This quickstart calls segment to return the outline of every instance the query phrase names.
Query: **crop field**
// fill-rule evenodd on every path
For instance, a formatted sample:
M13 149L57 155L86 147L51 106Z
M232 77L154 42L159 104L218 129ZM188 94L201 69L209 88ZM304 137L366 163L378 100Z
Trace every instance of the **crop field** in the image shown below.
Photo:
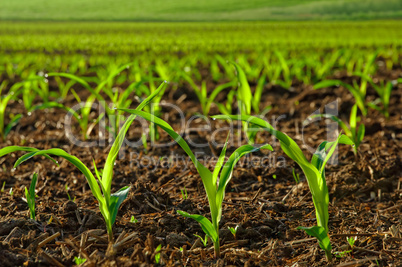
M0 22L0 265L5 266L263 266L402 266L402 20L377 20L372 21L236 22L137 22ZM306 1L302 3L319 11L331 1ZM252 1L246 10L261 7L264 1ZM161 10L175 7L166 5L161 2ZM10 11L14 8L11 2L4 6ZM398 1L387 1L393 5L398 6ZM171 19L160 15L159 20Z
M397 19L402 17L402 2L398 0L288 0L284 1L278 0L250 0L246 2L239 0L223 0L215 1L211 0L197 1L177 0L171 1L155 0L151 1L145 0L106 0L102 1L94 0L87 0L83 2L79 0L64 1L60 0L54 0L50 3L45 0L16 0L12 1L4 0L0 10L0 20L49 21L169 21L252 21L279 20L283 21L296 20L334 20L387 19Z

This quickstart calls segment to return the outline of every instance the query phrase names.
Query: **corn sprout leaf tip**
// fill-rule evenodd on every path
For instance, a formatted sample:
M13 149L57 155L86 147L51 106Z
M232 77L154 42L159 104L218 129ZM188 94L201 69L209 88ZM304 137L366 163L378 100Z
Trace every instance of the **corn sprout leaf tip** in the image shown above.
M8 154L19 151L31 152L34 151L39 151L38 149L30 147L14 146L7 146L7 147L0 149L0 157L2 157Z

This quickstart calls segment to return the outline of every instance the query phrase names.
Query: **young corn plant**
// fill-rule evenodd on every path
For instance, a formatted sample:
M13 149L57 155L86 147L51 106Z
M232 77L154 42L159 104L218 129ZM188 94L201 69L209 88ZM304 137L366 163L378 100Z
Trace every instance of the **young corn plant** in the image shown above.
M192 78L187 74L183 72L182 77L190 84L197 96L200 102L203 113L204 116L208 116L211 106L215 99L221 91L235 86L235 82L229 82L218 86L211 92L209 96L208 96L206 83L204 80L199 88L194 82Z
M314 89L318 89L327 87L336 86L342 86L348 89L350 93L355 97L355 101L363 116L367 116L367 109L366 96L368 80L367 78L370 73L378 54L377 52L370 56L367 63L362 67L362 71L353 73L355 75L361 77L360 85L359 83L353 80L353 86L349 84L343 82L339 80L325 80L314 85Z
M139 110L121 109L124 111L141 117L157 125L165 131L180 145L190 158L194 164L202 180L207 196L211 212L211 216L212 222L202 215L194 214L189 214L183 211L178 211L179 214L185 217L191 218L200 223L202 229L209 238L213 241L215 250L215 256L216 258L220 257L219 224L222 214L222 204L224 199L226 187L231 179L234 167L241 157L249 153L255 152L261 149L267 149L272 151L272 147L268 144L263 146L257 147L250 145L244 145L234 151L224 165L226 150L228 141L226 141L213 172L199 162L184 139L180 135L176 133L170 125L163 120L151 114L143 112Z
M234 226L236 227L228 227L229 231L231 232L235 239L236 237L236 236L239 225Z
M100 211L105 221L110 245L108 251L109 253L113 254L113 246L110 246L113 242L113 232L112 228L116 218L119 207L126 197L130 189L129 185L124 187L112 194L111 189L113 174L113 170L118 153L123 143L124 139L129 127L136 117L134 114L127 119L115 140L107 157L102 173L98 172L95 162L93 162L95 175L91 172L89 168L82 163L78 158L69 154L61 149L55 148L43 150L39 150L35 148L14 146L11 146L0 149L0 157L17 151L24 151L29 152L17 160L13 168L15 168L25 161L35 156L43 155L50 159L50 155L62 157L78 168L84 175L94 196L98 201ZM140 104L137 108L137 110L144 108L165 86L165 82L157 90Z
M198 237L204 246L205 247L207 247L208 243L208 235L205 235L205 238L202 238L200 235L194 234L194 236Z
M350 93L354 96L355 102L358 107L361 111L361 112L365 117L367 114L367 107L365 99L366 99L366 95L365 90L363 84L359 86L357 82L355 81L353 82L353 86L349 84L343 82L339 80L325 80L323 81L318 83L314 85L313 89L318 89L335 86L342 86L348 89Z
M281 72L282 70L283 81L278 79L278 80L275 81L275 84L277 84L286 89L289 90L292 85L292 79L290 73L290 69L288 64L284 57L280 52L276 50L275 52L274 52L279 61Z
M92 94L84 101L84 106L77 115L77 112L73 111L73 116L78 120L83 136L84 140L88 139L89 134L93 127L95 125L101 120L103 115L99 114L99 117L95 120L91 126L89 126L91 109L93 103L94 103L97 99L104 109L106 114L111 121L111 126L109 129L114 138L117 134L120 123L120 117L115 108L110 108L101 94L101 91L105 93L115 105L126 106L132 102L128 100L129 95L140 85L137 82L131 85L123 92L120 95L118 91L111 88L112 81L123 71L127 69L130 65L130 63L115 69L107 75L107 77L101 80L95 79L98 83L94 90L85 79L69 73L50 73L46 74L46 77L62 77L67 78L82 86ZM70 88L70 89L79 104L83 102L76 92ZM67 108L58 103L52 103L53 107L59 107L67 110Z
M239 110L240 114L245 115L251 115L251 110L253 109L255 113L259 113L260 109L259 108L260 101L264 86L265 82L265 75L261 76L258 82L254 95L252 93L248 81L244 72L242 68L237 64L233 62L237 72L237 76L240 86L239 86L237 94ZM254 143L258 129L250 128L247 122L243 122L243 129L248 138L250 144ZM266 113L272 108L270 106L262 111L262 115Z
M381 81L379 85L376 85L373 81L371 77L367 76L363 77L368 81L375 90L379 96L379 98L374 101L368 103L369 107L379 111L384 115L386 119L389 119L389 101L390 99L393 86L392 82L383 83L385 81ZM378 104L381 103L382 107Z
M30 219L35 220L35 198L36 196L35 189L37 182L37 173L34 173L31 182L29 189L29 191L25 186L25 196L28 204L30 215Z
M357 150L359 146L363 140L365 135L365 126L362 122L357 128L357 124L360 120L361 122L361 117L357 115L357 105L355 104L352 108L350 114L349 122L349 126L338 117L334 115L326 114L315 114L311 116L311 119L318 117L321 117L333 120L335 122L339 125L345 134L345 135L349 137L353 143L353 150L355 155L357 155Z
M148 112L156 116L160 117L162 114L162 107L160 104L164 91L162 91L159 95L154 98L153 99L150 104L144 107L144 111ZM157 88L154 82L155 78L153 77L152 76L152 72L148 77L149 84L149 88L144 85L141 86L138 91L139 91L138 94L142 94L149 95L153 93ZM159 140L159 135L156 124L151 123L149 126L149 134L150 140L152 144ZM148 150L147 141L147 137L145 133L142 137L143 143L145 150ZM130 108L127 106L120 105L117 107L122 108ZM122 113L124 113L122 111L118 110L116 111Z
M349 137L341 134L335 141L331 142L325 141L320 144L313 156L310 163L306 158L296 142L287 135L273 128L269 123L262 119L256 117L243 115L240 116L236 115L226 116L228 115L218 115L211 118L220 119L239 120L254 124L266 130L280 140L280 145L285 154L300 166L306 177L311 192L316 214L317 224L316 226L308 227L299 227L299 229L305 230L307 234L317 237L320 247L325 251L328 261L332 261L331 245L328 233L329 229L328 224L329 215L328 211L329 195L325 177L325 166L328 161L334 152L338 144L344 144L353 145L353 143Z
M6 108L8 104L11 100L15 99L20 95L22 91L19 89L10 88L9 92L8 93L3 95L2 92L6 87L8 82L4 81L0 84L0 139L4 142L6 137L14 126L18 124L19 120L22 118L22 114L10 114L10 119L8 123L6 124L5 120L6 112Z

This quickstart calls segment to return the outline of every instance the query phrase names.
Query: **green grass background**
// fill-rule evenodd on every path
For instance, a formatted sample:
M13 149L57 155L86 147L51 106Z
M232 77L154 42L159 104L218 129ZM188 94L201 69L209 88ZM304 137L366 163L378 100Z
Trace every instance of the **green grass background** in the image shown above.
M181 21L222 21L255 20L348 20L371 19L389 19L402 18L402 0L246 0L123 0L1 0L0 5L0 20L50 20L73 21Z

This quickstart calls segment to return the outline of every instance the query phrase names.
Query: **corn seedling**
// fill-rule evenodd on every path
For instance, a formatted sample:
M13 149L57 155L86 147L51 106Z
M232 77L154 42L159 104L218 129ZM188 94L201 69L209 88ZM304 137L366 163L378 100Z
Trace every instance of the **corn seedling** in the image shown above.
M222 214L222 203L224 198L226 186L227 186L232 176L235 165L241 157L249 153L255 152L261 149L268 149L272 151L272 147L270 145L266 145L258 147L247 145L242 146L233 152L233 153L224 165L227 142L223 148L213 173L198 161L185 140L178 134L173 129L170 125L163 120L152 115L138 110L122 109L122 110L141 117L156 124L170 135L183 149L191 159L200 175L205 188L211 212L212 224L206 217L197 214L191 215L183 211L178 211L179 214L186 217L194 219L201 224L203 231L210 237L214 244L215 250L215 257L220 257L219 228L219 224Z
M25 196L28 204L30 215L30 219L35 220L35 198L36 196L35 189L37 182L37 175L38 174L34 173L31 182L29 189L29 191L25 186Z
M164 90L150 102L150 104L144 107L144 111L152 114L156 116L160 117L162 113L162 108L160 104L161 98L164 93ZM146 95L150 95L157 89L154 82L155 79L154 79L150 74L148 78L149 80L149 88L145 87L147 86L142 86L140 92L145 94ZM156 124L150 123L149 128L149 134L151 143L155 143L155 141L159 140L159 136ZM146 135L143 134L142 139L145 150L147 151L147 144ZM126 106L120 105L119 108L128 108L128 106ZM119 111L117 112L121 112L123 111Z
M74 261L76 265L80 265L86 262L86 258L76 257L75 255L74 260Z
M6 124L5 120L6 112L6 108L8 104L11 100L15 99L20 95L22 91L15 86L11 87L7 94L3 95L2 92L4 90L8 83L4 80L0 85L0 137L2 141L5 141L6 136L8 135L11 130L19 121L22 117L21 113L16 115L10 114L10 119L8 123Z
M67 183L65 186L66 193L69 200L70 201L75 202L76 198L75 196L74 199L72 199L69 193L69 189L70 189Z
M155 257L155 263L158 264L160 263L161 256L160 251L162 246L160 243L156 249L155 250L155 254L156 252Z
M348 248L350 248L350 250L341 251L337 251L334 253L337 258L341 258L345 256L345 255L349 253L353 253L353 250L355 242L357 239L357 237L346 237L346 239L348 243Z
M188 196L186 188L184 186L184 189L180 189L181 191L182 196L183 200L189 199L188 198Z
M131 64L126 64L109 73L109 74L106 78L100 81L96 80L98 83L95 89L92 88L86 80L70 73L50 73L46 74L46 77L62 77L67 78L81 85L92 94L85 101L84 106L80 111L79 115L73 110L73 114L78 121L83 135L83 139L86 140L92 127L89 127L89 119L92 105L96 98L103 107L111 122L112 128L108 130L115 136L119 128L120 118L114 108L109 108L105 100L100 93L103 91L111 100L115 104L123 106L127 106L132 102L128 100L130 93L139 85L135 83L130 86L126 91L119 95L117 90L110 89L110 85L117 75L118 76L123 70L126 70ZM78 102L83 104L83 102L76 92L72 89L70 89ZM101 119L101 113L99 116L92 125L96 125ZM60 108L67 109L60 104L59 104Z
M228 227L229 231L231 232L235 239L236 237L237 231L239 226L237 224L236 227Z
M237 94L239 110L240 114L245 115L251 115L252 108L256 113L259 113L259 106L265 82L265 76L263 75L258 82L254 96L251 91L248 81L244 72L242 68L237 64L233 62L236 69L238 80L240 85L239 86ZM255 138L258 131L258 129L253 128L249 128L248 122L243 122L243 129L248 138L249 143L254 143ZM269 107L263 111L264 114L270 110L270 107Z
M60 76L55 76L55 80L59 89L59 97L62 101L63 100L67 97L69 91L76 82L77 81L71 80L66 81L68 82L63 82L63 81Z
M130 223L138 223L138 220L133 216L131 216L130 221Z
M341 48L340 50L338 50L333 53L328 54L328 56L324 59L322 64L315 64L315 75L316 80L321 80L325 79L326 76L329 75L331 70L333 69L336 62L339 58L344 52Z
M205 235L205 238L202 238L200 235L194 234L194 236L198 237L201 241L205 248L206 246L207 248L208 242L208 235Z
M239 120L254 124L266 130L276 137L280 141L280 145L285 154L299 165L305 174L311 192L316 213L317 226L307 227L299 227L299 229L305 230L307 234L311 235L317 238L321 248L325 251L328 261L332 260L330 240L328 234L328 222L329 216L328 211L329 195L325 177L325 166L328 161L334 152L336 147L339 143L353 145L353 143L349 137L341 134L335 141L331 142L325 141L320 144L313 156L310 163L306 158L296 142L287 135L273 128L269 123L262 119L251 116L244 116L232 115L230 116L222 115L213 116L214 119L222 119Z
M235 75L233 74L232 67L227 60L223 58L223 57L219 55L215 55L215 58L217 61L222 67L224 71L224 76L232 80L235 78Z
M349 137L353 143L353 150L355 155L357 155L357 149L363 140L365 135L365 126L362 122L357 129L357 123L361 120L360 116L357 116L357 106L356 104L352 107L349 120L349 127L339 118L337 116L328 114L315 114L310 117L312 119L317 117L321 117L330 119L337 123L341 128L344 131L345 135Z
M383 80L380 83L380 85L376 85L371 78L372 77L366 76L365 78L371 85L375 90L379 96L380 97L376 100L368 103L369 107L379 111L387 118L385 119L389 119L389 101L391 96L391 92L393 88L393 86L392 82L387 82L385 85ZM379 106L379 103L381 103L382 107Z
M355 237L348 237L346 238L350 247L353 249L355 242L357 239L356 235Z
M97 179L94 176L87 166L86 166L76 157L69 154L63 150L56 148L44 150L39 150L34 148L13 146L6 147L0 150L0 157L16 151L24 151L29 152L17 160L13 168L15 168L25 161L35 156L43 155L48 158L52 155L64 158L78 168L84 175L94 196L98 200L100 211L105 220L110 245L113 241L113 232L112 228L116 218L119 207L126 197L130 189L129 185L124 187L112 194L111 191L114 164L129 127L136 117L134 114L127 119L115 140L107 157L102 173L99 173L94 161L94 168ZM164 82L157 90L140 104L137 109L141 109L145 106L164 88L165 84Z
M237 92L234 90L232 90L227 94L226 99L226 103L224 104L216 102L215 103L215 104L218 108L220 112L226 115L228 115L232 114L232 111L234 98Z
M39 96L44 103L48 102L50 98L51 94L50 94L48 81L45 77L31 73L27 79L23 83L23 100L25 107L29 112L33 105L33 101L35 100L36 96Z
M378 54L377 52L370 56L368 61L365 65L361 72L356 72L352 74L361 77L360 85L355 81L353 81L353 86L343 82L339 80L325 80L314 85L314 89L318 89L327 87L336 86L342 86L348 89L350 93L354 96L355 101L363 116L367 116L367 109L366 96L368 79L367 78L370 73L372 67Z
M319 89L334 86L342 86L348 89L349 91L354 97L356 104L361 111L364 117L367 115L367 109L365 101L366 96L365 89L363 89L363 85L362 83L360 88L356 81L353 82L353 86L343 82L339 80L325 80L323 81L318 83L314 85L314 89Z
M206 83L207 82L203 81L200 88L197 86L189 75L183 72L182 76L191 86L196 94L200 102L204 117L208 115L212 104L219 93L228 88L232 88L235 84L234 82L229 82L218 86L213 90L209 96L207 94L207 88Z
M346 250L348 251L338 251L334 252L335 257L340 258L344 257L345 255L353 251L349 250Z
M278 79L273 83L277 84L286 89L290 89L291 85L292 85L292 81L288 64L284 57L283 56L280 52L276 50L274 52L279 61L280 65L280 68L276 67L282 71L283 81Z

